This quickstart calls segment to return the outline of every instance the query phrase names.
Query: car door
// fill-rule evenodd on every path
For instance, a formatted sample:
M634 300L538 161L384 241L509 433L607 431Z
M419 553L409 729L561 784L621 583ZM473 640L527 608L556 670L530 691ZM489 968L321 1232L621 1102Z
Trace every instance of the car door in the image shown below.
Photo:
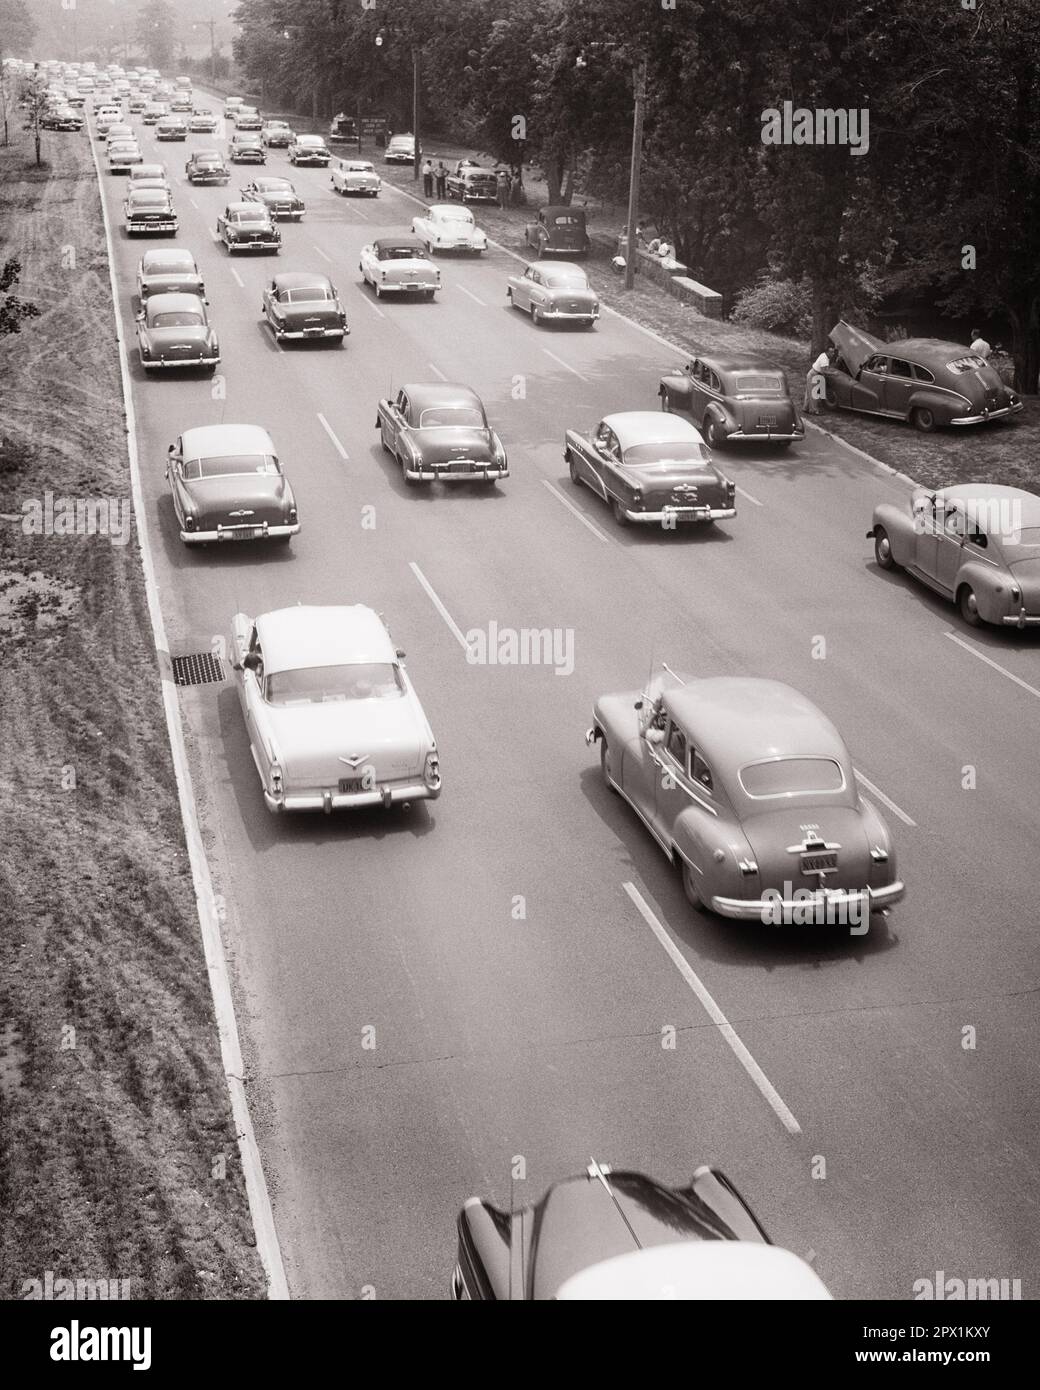
M939 534L942 529L942 518L936 514L934 499L922 499L921 503L914 506L914 521L913 568L924 578L931 582L935 580L938 567Z
M859 375L852 385L851 402L853 408L869 412L884 412L883 390L888 373L888 359L886 355L875 354L866 361L860 371Z
M605 423L601 422L588 436L588 446L586 451L587 479L590 487L605 501L610 501L605 479L609 466L611 441L614 437L613 433Z
M239 692L253 759L266 786L270 760L264 735L265 725L263 691L265 678L263 651L254 625L250 634L247 651L240 660L244 661L247 656L250 664L245 664L240 674Z
M396 453L400 434L405 425L409 408L409 403L405 390L400 390L394 400L384 402L380 407L380 422L382 437L385 447L391 452Z
M644 694L643 707L640 711L637 736L625 745L622 759L621 782L624 793L656 838L660 838L656 820L656 790L662 769L661 747L663 743L668 722L668 715L661 700L652 702Z
M688 374L690 386L689 408L694 420L699 424L703 418L705 408L708 398L706 389L705 376L708 370L700 359L695 359L691 362Z
M964 560L964 547L968 531L968 520L961 508L955 506L945 511L941 528L937 526L934 577L936 584L945 594L952 596L955 592L957 577Z
M909 415L910 405L910 397L915 387L912 365L907 361L893 357L889 359L889 367L882 388L882 400L885 411L905 418Z
M528 267L524 273L519 279L517 287L514 293L514 299L519 307L525 310L530 310L532 288L536 280L537 274L533 267Z
M717 815L714 802L712 774L706 763L679 726L671 719L661 747L659 773L656 788L655 818L658 834L670 846L675 840L674 830L681 814L692 809L697 816L713 821ZM703 873L705 868L687 835L682 840L684 854L697 872Z

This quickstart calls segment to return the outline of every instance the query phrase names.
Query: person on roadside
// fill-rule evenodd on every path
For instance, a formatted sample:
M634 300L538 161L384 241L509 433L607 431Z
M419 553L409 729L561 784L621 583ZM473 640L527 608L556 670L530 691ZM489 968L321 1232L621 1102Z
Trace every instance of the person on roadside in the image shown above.
M424 161L421 172L422 172L424 196L430 198L433 193L434 169L431 160L427 157Z
M820 353L813 362L807 374L802 414L820 415L819 401L825 398L825 383L824 370L832 364L832 349L828 348Z
M446 196L446 182L448 171L446 166L442 160L437 163L435 171L436 191L436 195L439 200L443 200Z
M983 338L979 329L973 327L971 334L973 340L970 344L970 351L987 362L992 351L991 345Z
M510 181L510 203L514 206L520 206L523 198L521 179L519 173L514 172Z
M502 210L506 209L509 203L510 187L510 176L507 170L501 169L497 171L497 193L499 206Z

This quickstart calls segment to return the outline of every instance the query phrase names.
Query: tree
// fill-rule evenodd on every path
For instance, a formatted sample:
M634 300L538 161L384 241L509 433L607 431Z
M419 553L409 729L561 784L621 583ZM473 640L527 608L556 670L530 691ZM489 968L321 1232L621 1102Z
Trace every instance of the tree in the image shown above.
M48 100L45 88L37 66L37 70L27 86L24 95L25 107L24 111L25 117L24 129L33 133L35 150L35 165L40 168L42 161L41 147L42 139L42 118L48 106Z
M168 0L148 0L139 13L135 32L137 41L144 49L149 65L163 71L169 70L174 56L176 23L173 9Z
M16 285L21 273L21 264L19 258L9 258L0 270L0 337L21 332L21 321L40 316L41 311L35 304L21 299L17 295L5 293Z
M6 56L17 55L28 56L36 30L36 24L24 0L0 0L0 59Z

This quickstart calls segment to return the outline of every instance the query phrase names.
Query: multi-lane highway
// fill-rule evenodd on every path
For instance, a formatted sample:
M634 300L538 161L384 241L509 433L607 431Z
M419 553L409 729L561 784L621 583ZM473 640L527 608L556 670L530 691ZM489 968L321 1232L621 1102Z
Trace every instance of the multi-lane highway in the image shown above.
M504 302L515 260L496 247L478 261L441 259L444 288L435 303L379 301L359 284L358 250L380 232L408 229L416 204L388 185L377 201L336 198L324 169L293 169L273 150L265 172L290 174L308 204L303 224L285 224L279 257L231 258L213 237L218 211L254 170L235 167L230 188L192 188L182 179L185 145L158 145L142 126L143 151L169 167L183 244L199 258L223 352L218 378L146 378L131 355L144 490L167 630L174 652L201 651L230 630L231 615L302 603L367 603L386 615L439 741L444 794L407 811L274 818L265 809L232 682L185 691L182 700L203 824L251 1065L250 1093L291 1289L295 1297L446 1297L458 1208L469 1194L525 1202L595 1158L678 1182L704 1161L718 1163L745 1193L774 1239L812 1260L836 1296L911 1298L914 1280L947 1274L1016 1277L1034 1289L1040 1266L1035 1230L1040 1102L1033 1080L1037 1002L1036 793L1040 681L1036 635L971 631L919 586L877 570L866 533L876 501L906 497L905 485L816 433L783 456L752 450L724 458L739 487L737 518L710 531L619 530L593 494L567 481L562 434L617 409L655 408L658 377L677 353L627 321L607 313L593 332L539 331ZM836 721L895 834L908 899L864 938L817 929L748 927L690 910L678 880L634 814L605 788L583 736L597 694L638 686L659 661L694 673L778 676L804 691ZM263 424L273 435L298 499L303 530L290 547L185 548L178 539L163 472L168 444L187 427L225 421ZM477 389L510 454L511 477L498 487L407 488L374 429L378 399L404 382L448 379ZM345 347L278 347L259 317L264 279L289 268L331 274L352 326ZM463 635L490 624L573 633L574 669L469 664ZM119 215L125 180L104 175L124 331L132 344L136 263L149 241L127 241Z

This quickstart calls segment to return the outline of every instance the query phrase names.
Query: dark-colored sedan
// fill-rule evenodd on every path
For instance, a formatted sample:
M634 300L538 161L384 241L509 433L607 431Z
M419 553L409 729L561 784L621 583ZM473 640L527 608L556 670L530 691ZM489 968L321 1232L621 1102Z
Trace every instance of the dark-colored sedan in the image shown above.
M458 1219L458 1257L452 1280L452 1297L457 1300L579 1300L583 1301L804 1299L829 1300L831 1295L808 1264L792 1253L772 1244L748 1204L720 1170L701 1165L686 1186L670 1186L642 1174L593 1162L586 1172L554 1184L537 1203L509 1212L476 1197L467 1201Z
M306 210L304 202L299 196L290 180L279 177L262 177L250 182L241 189L242 198L247 201L255 201L264 205L273 218L281 218L296 221L302 220Z
M774 444L781 449L804 438L804 427L790 394L784 371L754 354L728 354L696 358L662 379L658 388L662 411L687 413L702 431L710 447L717 448L725 444L748 442Z
M230 171L222 155L217 150L202 150L194 152L184 167L188 181L194 184L227 184L230 177Z
M735 484L715 467L706 444L695 427L685 419L649 411L610 414L586 434L573 430L566 431L564 455L573 484L585 484L610 505L616 522L623 526L635 522L673 529L680 523L711 523L735 516Z
M301 529L293 491L284 475L272 439L264 428L252 425L229 424L205 426L188 430L170 447L166 475L170 485L180 537L185 544L270 539L286 542Z
M935 339L918 338L885 343L841 320L829 335L838 353L837 361L824 371L827 403L833 407L905 420L924 433L940 427L984 424L1008 417L1023 410L1023 402L988 363L963 345Z
M176 293L161 293L148 296L136 317L140 363L146 371L203 367L213 372L220 360L220 351L217 335L208 319L207 307L203 299L194 294Z
M480 397L467 386L447 382L404 385L393 399L380 400L376 422L382 447L398 459L406 483L441 481L481 481L493 483L509 475L505 448L490 425Z
M159 187L145 188L131 188L123 204L125 232L129 235L141 234L152 235L163 233L177 233L178 221L168 189Z
M273 277L264 290L261 310L266 322L270 324L278 340L341 339L350 332L344 310L335 288L324 274L306 272L290 272Z
M218 218L216 228L218 239L222 241L230 254L239 251L266 251L278 253L281 245L281 232L274 224L265 207L255 202L236 202L228 205Z
M587 231L585 210L570 206L550 206L540 210L536 221L526 225L525 238L527 246L535 250L539 257L584 256L588 254L591 244Z
M290 163L323 167L327 167L331 158L331 154L322 136L313 134L296 134L287 147Z
M264 164L266 160L266 150L258 134L236 132L232 135L229 145L229 159L231 163L253 163Z

